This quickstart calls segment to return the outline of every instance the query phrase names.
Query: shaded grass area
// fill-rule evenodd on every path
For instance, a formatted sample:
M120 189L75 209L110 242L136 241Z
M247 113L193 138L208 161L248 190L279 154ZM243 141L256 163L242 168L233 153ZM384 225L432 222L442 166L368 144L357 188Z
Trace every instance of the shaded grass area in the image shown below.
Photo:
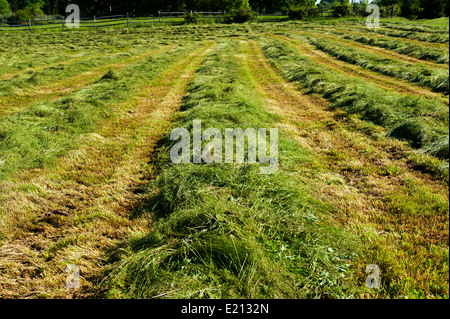
M95 127L97 121L106 117L114 116L112 105L125 100L133 96L134 92L148 82L152 77L161 72L170 64L180 58L196 46L187 44L184 46L180 46L162 55L146 58L129 67L121 72L109 71L92 85L54 101L34 104L25 111L9 116L0 119L0 177L4 178L17 170L42 167L73 146L73 139L82 134L92 131Z
M172 164L169 157L169 150L173 143L167 138L161 141L162 146L157 162L160 168L160 176L144 190L154 196L138 210L137 215L152 214L155 221L154 228L150 234L136 234L126 247L114 252L110 272L103 286L109 298L148 298L153 297L176 298L342 298L350 295L355 288L348 280L348 269L358 250L355 240L330 223L330 214L334 208L310 195L311 189L299 182L294 173L298 166L313 160L311 155L282 134L279 140L281 168L273 175L260 175L258 164L247 165L219 164ZM237 51L238 41L221 41L215 52L208 57L192 83L182 108L186 116L176 125L192 131L193 120L202 120L202 127L229 128L268 128L276 125L277 118L264 110L262 100L239 75L239 66L234 55Z
M448 160L448 107L443 103L436 101L401 95L386 95L384 91L362 79L358 81L333 72L325 67L317 65L309 58L301 55L295 50L287 46L282 42L274 39L260 39L264 46L265 53L278 67L287 79L297 82L300 86L305 87L311 92L318 93L331 102L330 107L334 108L340 107L350 113L360 114L362 119L370 121L390 129L391 136L409 141L413 147L421 148L431 154Z
M411 83L416 83L429 88L435 92L449 94L449 75L448 70L443 69L431 69L427 67L415 65L401 61L378 56L378 55L368 52L364 52L333 41L329 39L324 40L319 37L308 37L317 48L341 60L390 76L405 80Z

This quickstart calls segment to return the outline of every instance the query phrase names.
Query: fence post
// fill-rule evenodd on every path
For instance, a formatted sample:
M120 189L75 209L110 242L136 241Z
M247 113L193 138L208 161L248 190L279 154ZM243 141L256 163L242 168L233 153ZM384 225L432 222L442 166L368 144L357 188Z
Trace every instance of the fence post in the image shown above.
M323 8L320 9L321 17L323 17Z
M96 26L96 17L94 14L94 29Z
M29 29L31 32L31 18L29 18Z
M161 13L162 12L158 11L159 23L161 23Z
M62 17L62 32L64 29L64 18L62 15L61 19Z
M127 29L129 26L129 15L127 11Z
M392 6L391 11L391 18L395 17L394 16L394 6Z

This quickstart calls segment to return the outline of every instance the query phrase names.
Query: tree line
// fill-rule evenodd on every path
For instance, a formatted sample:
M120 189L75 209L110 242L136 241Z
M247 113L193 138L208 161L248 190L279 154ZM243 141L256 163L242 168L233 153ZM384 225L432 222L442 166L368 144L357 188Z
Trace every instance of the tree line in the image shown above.
M123 14L127 13L152 13L160 11L187 11L191 10L198 11L228 11L242 9L262 12L273 11L287 11L291 8L310 8L315 7L315 0L193 0L78 0L0 0L0 14L6 15L19 12L23 14L27 13L53 15L65 15L65 9L70 3L79 5L83 16ZM372 2L384 7L390 7L395 6L398 15L410 18L435 18L448 16L449 6L449 0L377 0ZM343 0L321 0L317 7L330 8L337 3L344 5L358 5L362 8L370 2L366 0L355 1Z

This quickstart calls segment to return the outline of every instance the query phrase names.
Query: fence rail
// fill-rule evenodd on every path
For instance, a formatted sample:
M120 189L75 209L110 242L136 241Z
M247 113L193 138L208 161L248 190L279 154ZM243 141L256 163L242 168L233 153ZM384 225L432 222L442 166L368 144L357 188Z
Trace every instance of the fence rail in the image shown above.
M183 12L160 12L154 13L132 14L103 16L97 17L81 17L79 22L81 27L86 28L95 27L102 27L120 25L126 25L148 23L183 22L183 16L190 13L198 15L198 19L214 19L231 15L237 12L235 11L209 12L200 12L187 11ZM55 19L47 19L20 21L0 21L0 31L7 31L11 30L18 31L25 31L35 29L52 29L59 28L63 30L67 28L66 21L66 17L62 16L61 18ZM261 13L253 11L247 11L252 13L256 19L267 17L289 18L287 12L267 12ZM319 8L312 8L309 10L314 10L315 17L329 17L333 15L333 11ZM393 17L394 8L388 9ZM353 10L353 12L357 14L362 12Z

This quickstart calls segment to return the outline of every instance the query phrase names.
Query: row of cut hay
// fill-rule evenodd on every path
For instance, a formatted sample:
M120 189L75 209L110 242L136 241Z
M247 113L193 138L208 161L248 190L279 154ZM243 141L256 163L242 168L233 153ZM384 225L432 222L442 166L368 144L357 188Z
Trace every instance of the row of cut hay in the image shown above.
M297 298L346 297L349 293L348 279L350 262L355 255L354 242L340 230L327 222L327 214L331 207L313 198L311 190L297 179L294 172L313 158L280 132L279 141L279 170L273 175L260 174L259 167L264 164L212 164L172 163L169 157L170 150L174 143L167 137L161 141L160 154L157 161L160 171L160 177L145 188L149 198L136 214L152 214L155 221L154 228L147 234L137 234L123 251L119 260L111 266L111 270L104 284L109 298L148 298L158 296L165 298ZM243 79L236 57L238 41L226 40L221 42L200 68L188 91L188 95L182 106L184 117L176 126L187 129L192 134L194 120L201 120L203 128L218 128L223 134L224 128L270 128L277 125L277 118L265 111L263 101Z
M423 60L433 61L437 63L444 64L449 64L449 54L448 50L432 47L428 47L424 45L396 40L397 39L375 37L367 35L365 36L349 34L344 34L341 36L345 39L348 39L354 41L365 44L390 50L395 52L413 57Z
M316 37L309 36L310 42L320 50L329 54L345 62L353 64L393 77L408 81L408 82L421 85L430 89L435 92L449 94L449 73L448 69L431 69L425 66L417 65L397 60L379 56L375 54L355 49L349 46L338 43L329 39L323 39L318 36Z
M311 92L318 93L331 102L329 107L334 108L340 107L350 113L360 114L363 119L388 128L391 136L409 141L413 147L421 149L430 154L446 160L449 158L448 132L449 118L449 110L446 104L437 100L433 100L398 94L388 94L378 87L362 79L356 80L334 72L329 68L315 64L312 59L301 55L294 49L286 46L284 42L273 39L261 39L266 56L272 60L288 80L297 82L299 86L307 88Z
M100 120L114 115L114 105L132 98L136 92L167 67L187 54L196 44L183 47L178 47L166 53L143 59L120 72L110 70L100 79L93 79L94 83L54 101L37 102L24 111L13 115L0 118L0 177L4 178L20 169L39 168L49 163L74 145L76 138L82 134L93 131Z

